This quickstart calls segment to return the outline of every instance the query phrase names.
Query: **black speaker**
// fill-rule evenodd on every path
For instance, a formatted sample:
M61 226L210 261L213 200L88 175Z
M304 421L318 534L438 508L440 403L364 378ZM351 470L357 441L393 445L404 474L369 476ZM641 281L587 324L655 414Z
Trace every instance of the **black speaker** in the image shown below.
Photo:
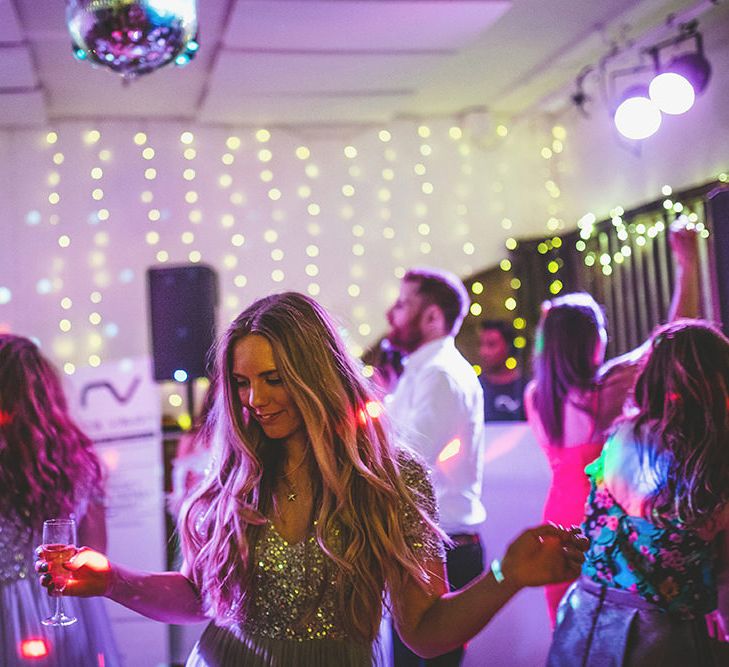
M147 277L152 351L154 363L154 379L159 381L176 379L182 381L207 375L206 369L207 354L215 339L217 296L217 275L211 267L199 264L147 269Z

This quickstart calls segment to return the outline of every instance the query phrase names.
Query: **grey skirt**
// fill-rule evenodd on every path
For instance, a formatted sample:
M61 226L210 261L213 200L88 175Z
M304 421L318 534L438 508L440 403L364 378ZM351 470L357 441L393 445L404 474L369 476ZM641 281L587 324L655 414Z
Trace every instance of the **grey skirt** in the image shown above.
M548 667L705 667L719 667L719 663L714 659L704 617L691 620L684 620L668 613L634 593L601 586L582 576L570 588L560 604L555 631L547 662Z

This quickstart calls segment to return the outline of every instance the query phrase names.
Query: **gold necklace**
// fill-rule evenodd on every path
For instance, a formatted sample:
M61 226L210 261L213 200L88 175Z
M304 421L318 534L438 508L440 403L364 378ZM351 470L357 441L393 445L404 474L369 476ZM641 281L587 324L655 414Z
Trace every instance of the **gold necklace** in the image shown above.
M296 500L297 494L296 490L292 483L288 479L284 474L283 480L288 490L287 497L288 502L293 502Z
M300 463L292 470L287 474L282 472L281 476L288 490L287 495L287 499L290 503L296 501L297 496L297 492L295 487L293 483L289 480L289 476L295 473L307 462L307 458L305 456Z

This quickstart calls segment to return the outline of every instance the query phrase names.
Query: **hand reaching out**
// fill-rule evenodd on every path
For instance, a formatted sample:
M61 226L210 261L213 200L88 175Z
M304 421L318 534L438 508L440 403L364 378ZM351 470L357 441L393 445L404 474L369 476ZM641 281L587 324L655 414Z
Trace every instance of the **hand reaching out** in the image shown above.
M527 586L538 586L572 580L579 575L584 558L584 554L590 543L575 526L569 531L550 524L546 524L528 530L523 533L510 544L502 561L501 566L505 580L520 588Z

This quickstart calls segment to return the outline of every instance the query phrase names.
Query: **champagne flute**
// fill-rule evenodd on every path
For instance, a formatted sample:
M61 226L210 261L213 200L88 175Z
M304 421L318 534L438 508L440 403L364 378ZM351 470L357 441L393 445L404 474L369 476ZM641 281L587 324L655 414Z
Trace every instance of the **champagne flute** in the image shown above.
M40 552L40 556L48 565L48 573L52 576L55 600L55 610L52 616L41 620L42 624L49 626L67 626L76 622L77 618L68 616L63 612L62 599L62 592L66 586L71 573L62 566L76 553L76 525L74 519L51 519L44 522Z

